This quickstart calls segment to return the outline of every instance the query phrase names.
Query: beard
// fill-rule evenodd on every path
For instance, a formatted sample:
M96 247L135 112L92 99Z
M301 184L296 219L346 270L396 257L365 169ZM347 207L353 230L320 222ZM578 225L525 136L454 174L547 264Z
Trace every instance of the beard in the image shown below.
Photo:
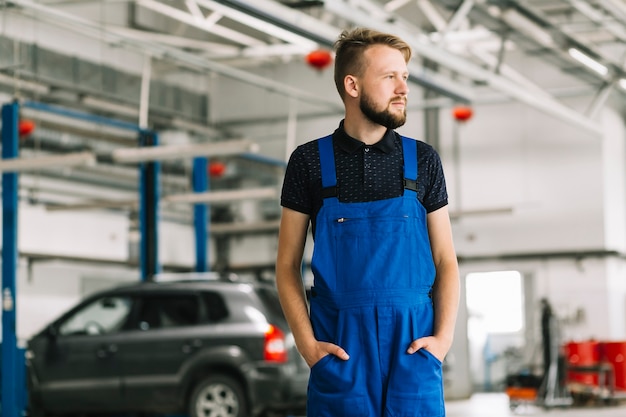
M361 112L372 122L383 126L389 129L395 129L405 124L406 120L406 107L401 114L394 114L387 108L381 110L377 110L374 102L369 95L368 96L364 91L359 103Z

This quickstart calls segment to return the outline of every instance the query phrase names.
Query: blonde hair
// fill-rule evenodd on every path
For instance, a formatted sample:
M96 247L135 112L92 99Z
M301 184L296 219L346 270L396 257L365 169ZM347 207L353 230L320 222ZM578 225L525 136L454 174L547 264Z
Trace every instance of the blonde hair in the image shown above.
M364 56L364 52L370 47L374 45L385 45L398 50L402 53L407 64L412 56L412 51L409 45L405 41L394 35L365 28L357 28L350 30L344 30L334 44L334 48L336 55L335 59L334 78L335 84L341 98L345 97L344 79L347 75L352 74L356 76L361 76L365 67Z

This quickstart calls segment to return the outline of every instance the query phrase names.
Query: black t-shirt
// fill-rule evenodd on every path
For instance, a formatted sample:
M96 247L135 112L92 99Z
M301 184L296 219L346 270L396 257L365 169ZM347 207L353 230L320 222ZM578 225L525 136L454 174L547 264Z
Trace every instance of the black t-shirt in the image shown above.
M339 201L348 203L374 201L402 196L404 190L403 155L401 136L392 130L387 130L382 140L371 146L349 136L343 130L343 121L333 134L333 145L336 166L338 197ZM318 140L313 140L297 147L289 159L282 188L281 205L310 216L314 228L315 218L322 205L322 184ZM447 205L448 199L442 165L438 154L431 146L421 141L417 141L418 174L417 183L417 197L428 213Z

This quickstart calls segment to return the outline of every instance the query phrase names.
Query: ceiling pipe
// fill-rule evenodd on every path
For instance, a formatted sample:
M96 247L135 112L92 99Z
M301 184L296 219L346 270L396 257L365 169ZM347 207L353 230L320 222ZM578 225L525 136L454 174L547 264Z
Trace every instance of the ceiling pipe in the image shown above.
M126 200L91 200L87 202L66 204L48 204L45 206L46 210L51 212L68 211L100 210L109 209L131 209L136 210L139 205L138 199L128 199Z
M174 194L162 197L163 203L184 203L188 204L209 203L215 204L218 203L228 203L245 200L262 199L277 199L279 195L279 190L275 187L266 187L262 188L257 188L230 190L220 190L205 192L181 194Z
M230 190L220 190L195 193L171 194L163 197L161 201L166 204L224 204L241 201L255 200L276 199L279 197L279 189L275 187L266 187L262 188L257 188ZM137 198L131 199L113 199L109 200L95 199L76 203L66 204L50 204L45 207L49 211L71 211L109 209L115 208L120 209L136 209L140 203Z
M464 0L452 17L444 29L442 37L445 37L445 34L449 32L456 31L467 17L469 13L474 5L474 0Z
M431 2L430 0L416 0L417 6L424 15L432 25L436 31L440 32L444 31L447 25L446 21Z
M621 22L622 24L626 24L626 6L622 0L600 0L600 4L611 14Z
M262 233L278 233L280 220L270 220L268 221L237 223L211 223L211 231L212 235L239 234Z
M626 254L615 250L600 249L592 250L566 251L557 251L551 252L547 251L520 253L513 253L496 255L470 255L466 256L461 254L457 256L459 263L480 262L489 262L500 261L504 262L513 261L531 261L557 259L569 259L577 261L589 258L600 258L598 259L611 258L626 259Z
M588 2L580 0L568 0L571 5L582 14L588 18L593 22L603 27L622 42L626 41L626 29L623 27L624 23L622 20L621 24L615 22L607 21L607 17L591 6Z

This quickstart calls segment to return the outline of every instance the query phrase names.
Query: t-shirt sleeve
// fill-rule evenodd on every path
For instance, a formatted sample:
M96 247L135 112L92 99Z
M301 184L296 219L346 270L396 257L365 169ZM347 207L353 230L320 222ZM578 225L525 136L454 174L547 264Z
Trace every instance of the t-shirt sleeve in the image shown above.
M289 159L285 173L282 187L281 198L281 206L309 215L312 213L312 208L311 195L309 191L310 185L309 174L305 148L299 146L294 150Z
M423 144L423 150L424 154L419 163L424 163L425 165L423 173L426 177L423 203L424 207L428 213L432 212L448 204L448 197L444 172L441 160L436 150L429 145Z

